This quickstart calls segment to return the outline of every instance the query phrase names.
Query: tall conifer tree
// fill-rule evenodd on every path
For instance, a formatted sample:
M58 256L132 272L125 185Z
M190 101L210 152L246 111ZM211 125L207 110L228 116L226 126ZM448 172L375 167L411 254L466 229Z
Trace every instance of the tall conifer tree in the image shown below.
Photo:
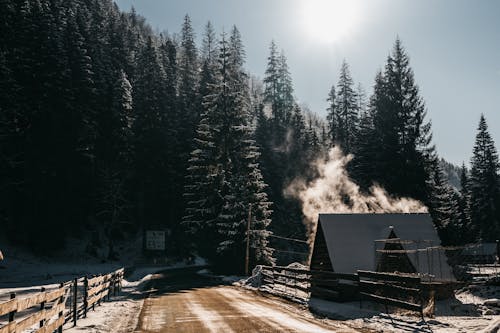
M500 236L499 203L500 187L498 154L495 147L494 142L489 133L487 124L484 115L481 115L471 161L471 167L469 183L471 217L474 227L478 232L477 236L486 241L492 241L496 239Z

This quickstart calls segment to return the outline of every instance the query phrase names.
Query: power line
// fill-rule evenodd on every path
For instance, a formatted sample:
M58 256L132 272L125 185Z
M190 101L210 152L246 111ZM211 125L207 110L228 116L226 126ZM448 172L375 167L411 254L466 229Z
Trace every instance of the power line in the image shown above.
M275 238L287 240L292 241L304 243L308 244L308 242L303 240L296 239L280 236L273 235L269 235L269 237L273 237Z
M290 251L286 250L282 250L274 249L274 251L279 252L285 253L298 254L305 255L309 255L309 253L305 252Z

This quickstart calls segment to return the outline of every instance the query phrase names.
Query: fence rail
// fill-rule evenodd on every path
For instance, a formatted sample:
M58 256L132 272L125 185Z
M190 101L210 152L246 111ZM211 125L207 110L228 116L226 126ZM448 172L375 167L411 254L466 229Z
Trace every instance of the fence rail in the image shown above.
M328 271L319 271L278 266L261 266L261 278L260 285L272 289L287 298L292 299L300 298L306 300L312 296L329 300L360 300L360 307L363 299L385 305L387 311L389 306L395 307L418 312L423 316L425 304L433 303L433 292L429 294L426 300L423 293L424 289L420 277L414 275L397 273L387 273L358 270L356 274L339 273ZM432 315L432 309L429 309L429 314Z
M75 326L79 318L86 317L87 312L90 307L95 308L96 303L98 306L107 295L109 301L111 294L115 295L120 290L122 281L124 274L124 269L122 268L110 273L89 278L85 277L79 278L63 283L55 290L47 291L42 287L40 291L28 297L21 298L17 298L15 293L11 293L8 301L0 302L0 333L18 333L38 325L38 328L32 331L38 333L51 333L55 331L61 332L65 323L72 321ZM24 314L22 318L17 319L18 314L24 311L29 314ZM1 325L2 317L7 317L5 321L8 323Z
M358 271L359 285L359 292L362 297L361 300L366 299L377 303L382 304L386 307L386 312L388 312L388 306L390 306L418 312L424 317L424 308L425 304L422 285L420 277L414 276L407 274L384 273L367 271Z

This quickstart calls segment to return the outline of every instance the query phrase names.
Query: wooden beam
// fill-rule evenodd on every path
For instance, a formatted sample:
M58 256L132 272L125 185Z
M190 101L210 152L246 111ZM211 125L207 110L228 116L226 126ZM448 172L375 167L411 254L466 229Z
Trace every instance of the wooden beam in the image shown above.
M368 281L360 281L359 284L362 291L367 291L372 292L378 290L382 290L386 292L400 292L404 294L410 294L408 296L419 297L420 293L420 289L400 286L390 284L386 284L382 282Z
M18 299L15 298L10 300L0 303L0 316L6 315L7 314L13 311L16 311L17 309L17 303Z
M16 333L16 330L17 322L15 321L11 322L10 322L4 326L0 328L0 333Z
M384 304L392 306L409 310L421 312L422 311L422 307L421 305L403 301L387 297L377 296L379 295L374 295L369 293L361 292L360 294L364 296L370 300L374 301L378 303Z
M419 284L421 281L420 277L416 276L398 274L396 273L385 273L368 271L358 270L358 276L361 278L366 278L370 279L379 280L399 282L414 284Z

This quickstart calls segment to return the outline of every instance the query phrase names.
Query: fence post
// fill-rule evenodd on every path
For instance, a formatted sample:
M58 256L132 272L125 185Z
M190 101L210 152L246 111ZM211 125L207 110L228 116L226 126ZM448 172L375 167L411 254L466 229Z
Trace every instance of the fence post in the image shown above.
M75 327L77 324L78 313L77 312L77 290L78 278L76 278L74 279L73 290L73 323Z
M88 306L88 280L86 276L84 278L84 297L83 301L84 311L84 318L88 317L87 316Z
M107 295L107 300L110 301L112 288L113 283L114 279L114 272L111 276L110 280L108 281L109 283L107 290L108 290Z
M92 305L92 310L95 311L95 306L96 302L93 302ZM93 275L93 278L97 277L95 276L97 275ZM94 297L97 295L93 294L93 298ZM95 288L95 283L94 286Z
M121 290L121 286L122 272L120 271L117 275L117 279L115 281L116 288L119 293ZM117 293L115 289L115 291L114 295L115 297Z
M9 322L10 322L14 321L14 317L15 317L16 310L9 312ZM10 294L10 299L14 299L16 296L15 292Z
M62 295L59 299L60 304L64 304L65 299L65 295ZM62 310L58 313L58 317L60 318L64 316L64 306ZM58 333L62 333L63 330L64 320L62 325L58 327ZM60 285L60 288L64 288L64 284L62 282Z
M116 296L117 292L117 275L115 275L112 282L113 289L112 287L113 295L114 296Z
M123 274L124 273L120 272L119 278L117 282L118 286L118 292L121 292L122 287L121 283L122 283Z
M46 303L44 300L42 303L41 301L40 310L44 311L43 310L45 309L45 305ZM44 326L44 320L46 319L42 319L41 321L40 319L39 326L40 328ZM42 294L44 291L45 293L45 289L43 286L41 289Z

